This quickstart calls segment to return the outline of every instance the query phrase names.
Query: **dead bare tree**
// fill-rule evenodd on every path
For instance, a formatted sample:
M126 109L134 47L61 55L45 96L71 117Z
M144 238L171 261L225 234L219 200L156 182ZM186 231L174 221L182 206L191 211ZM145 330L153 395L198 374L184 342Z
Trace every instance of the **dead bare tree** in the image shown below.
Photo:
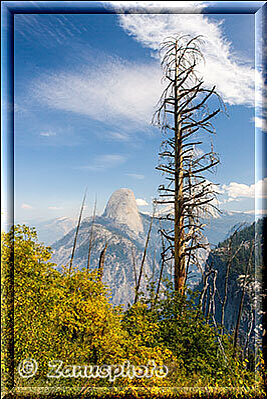
M205 153L196 146L203 144L201 140L196 133L214 134L215 130L211 121L223 108L223 104L214 87L210 89L204 87L204 82L197 72L197 65L204 59L201 50L201 38L186 35L179 37L169 37L162 43L161 50L164 79L167 83L159 101L157 110L153 118L153 123L160 127L167 137L162 143L162 148L159 154L160 159L164 160L156 168L166 174L167 184L159 187L159 204L171 204L171 210L165 215L165 219L173 221L173 229L169 231L161 230L168 243L169 259L174 258L174 288L176 292L184 293L186 277L186 259L191 252L199 248L206 248L207 243L203 242L201 216L215 207L214 201L216 194L215 185L205 178L204 172L211 171L219 162L218 156L213 150L212 143L210 151ZM207 106L209 100L214 97L218 99L218 108L210 112Z
M93 231L95 222L96 212L97 199L95 198L94 208L93 213L91 225L89 240L88 254L87 263L87 272L89 272L90 264L90 260L93 244Z
M159 277L157 287L155 299L155 303L158 300L160 289L161 284L162 280L164 267L165 263L165 246L164 237L161 233L162 250L161 255L161 264ZM161 228L161 223L160 225L160 230Z
M236 348L238 339L238 335L240 326L241 318L243 309L245 294L246 290L246 286L247 280L249 276L249 272L251 267L252 259L254 244L254 240L252 240L251 245L249 258L246 269L245 273L245 277L244 277L242 290L239 308L237 320L235 328L234 339L234 348Z
M243 241L240 243L236 250L234 254L232 254L232 246L233 240L238 231L239 231L240 227L238 227L229 239L228 244L227 255L228 259L227 263L225 279L224 286L224 296L222 301L221 314L221 334L223 334L223 330L225 319L225 309L228 297L228 287L229 275L232 264L233 261L236 256L242 247L243 245Z
M147 235L142 259L140 269L137 283L135 296L134 303L136 303L138 299L139 290L140 290L141 281L143 273L144 265L146 257L147 250L150 238L152 227L154 219L156 207L155 209L155 202L153 205L153 213L151 218L149 227Z
M156 245L155 245L153 253L153 259L152 268L151 277L151 281L155 280L154 279L155 272L156 260L156 255L157 249Z
M208 287L209 287L208 280L212 272L212 270L209 270L205 272L203 276L203 287L200 295L199 304L200 309L205 313L206 303L206 299Z
M248 355L249 344L253 327L254 321L254 314L255 312L252 306L251 307L250 311L251 317L249 322L248 329L246 335L244 347L243 354L244 357L247 357Z
M98 278L101 282L102 281L104 268L105 256L106 251L107 249L108 243L106 242L104 247L100 254L99 264L98 269Z
M209 300L207 310L207 320L211 314L212 315L215 316L216 312L215 296L217 291L216 283L218 271L215 269L213 269L212 272L213 276L212 289L210 287Z
M84 207L86 196L87 189L86 188L84 195L80 211L77 225L75 234L73 247L70 261L69 268L69 273L71 273L74 256L77 242L77 239L81 222L82 215Z
M137 287L137 279L136 264L135 258L136 254L135 253L133 245L131 248L132 261L133 269L134 277L135 287L135 291Z

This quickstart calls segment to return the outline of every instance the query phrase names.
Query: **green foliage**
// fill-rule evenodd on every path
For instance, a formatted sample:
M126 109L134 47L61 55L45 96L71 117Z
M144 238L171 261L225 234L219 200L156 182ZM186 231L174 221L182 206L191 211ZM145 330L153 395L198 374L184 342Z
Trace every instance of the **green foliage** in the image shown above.
M200 393L203 386L224 387L241 387L247 389L255 383L253 373L249 372L242 362L234 358L230 336L219 337L218 333L205 319L196 305L196 298L189 299L183 296L175 295L170 286L157 302L153 295L145 297L125 311L111 305L108 290L97 278L95 271L77 270L73 268L72 274L68 272L68 268L63 268L63 272L56 271L55 264L50 262L51 250L38 242L35 230L25 226L18 225L8 233L2 235L2 270L4 287L9 287L10 269L14 269L14 338L15 360L15 383L17 387L63 386L73 389L84 387L84 392L88 392L95 387L113 387L119 395L128 394L137 397L142 390L150 397L160 395L163 391L171 397L176 395L175 387L199 387ZM120 377L115 381L97 378L88 380L81 378L47 379L48 362L52 360L59 360L68 365L101 365L122 364L126 361L136 365L145 365L150 361L167 366L169 371L167 377L138 378ZM32 358L38 362L38 371L33 378L22 378L16 370L21 360ZM4 298L3 303L4 325L9 309L9 302ZM5 353L3 371L7 371L7 358L9 354ZM10 330L4 329L4 335L10 334ZM221 340L225 353L221 349L219 340Z
M188 292L188 297L175 293L171 290L165 291L165 297L151 307L146 304L131 307L125 315L124 322L127 329L132 336L141 335L152 346L161 345L169 350L172 354L172 362L169 363L170 369L169 377L172 382L180 385L189 384L191 387L200 382L205 385L219 384L221 386L229 385L233 386L239 381L237 385L251 384L255 382L253 373L249 373L235 360L231 337L227 335L222 336L212 324L207 321L197 305L197 293Z
M25 359L32 358L38 362L38 371L34 379L40 384L42 380L49 384L46 378L49 360L61 360L66 364L92 364L97 365L122 363L126 360L133 361L137 364L141 364L151 358L158 360L162 363L161 354L146 347L139 336L134 340L130 339L128 332L124 329L121 322L122 314L121 309L113 307L109 300L108 291L98 279L95 271L75 270L69 275L67 267L62 274L55 269L56 265L49 262L51 255L51 250L38 243L36 232L25 226L16 226L14 230L2 236L2 265L4 270L14 266L14 285L15 289L14 306L15 368ZM19 384L32 383L32 379L21 379L16 372L16 378ZM91 385L100 385L105 384L105 379L95 379ZM77 380L73 381L66 379L59 384L77 384ZM14 264L11 255L14 251ZM3 311L7 310L4 304Z

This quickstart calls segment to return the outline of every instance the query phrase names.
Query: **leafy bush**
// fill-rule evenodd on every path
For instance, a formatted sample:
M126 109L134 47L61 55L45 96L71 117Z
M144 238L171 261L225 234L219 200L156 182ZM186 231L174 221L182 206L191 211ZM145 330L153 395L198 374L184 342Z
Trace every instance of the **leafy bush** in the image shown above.
M3 301L3 324L9 326L10 296L12 292L10 282L12 267L14 272L14 328L15 382L17 387L63 387L78 388L78 392L88 393L95 387L113 387L117 395L130 394L137 397L141 391L150 397L159 395L163 392L171 396L176 395L177 389L188 387L199 387L201 393L202 386L223 387L242 387L249 390L255 382L255 375L247 370L243 363L234 357L231 339L228 335L220 336L215 328L205 319L196 305L196 300L174 294L171 289L166 290L164 297L156 302L154 298L144 298L124 311L119 307L112 306L108 290L97 277L96 271L78 270L74 268L71 274L65 266L62 273L56 270L56 265L50 262L51 250L38 242L36 231L24 225L17 225L10 232L2 234L2 249ZM149 378L122 376L112 381L102 378L86 379L82 377L77 378L51 379L47 378L48 366L50 360L59 360L68 365L121 365L128 361L134 365L146 365L150 362L168 368L168 375L163 378L154 374ZM36 375L31 378L22 378L18 372L17 368L21 361L28 358L35 359L39 365ZM4 372L8 371L8 353L4 352ZM8 328L4 328L4 342L12 332ZM257 383L261 377L257 374Z

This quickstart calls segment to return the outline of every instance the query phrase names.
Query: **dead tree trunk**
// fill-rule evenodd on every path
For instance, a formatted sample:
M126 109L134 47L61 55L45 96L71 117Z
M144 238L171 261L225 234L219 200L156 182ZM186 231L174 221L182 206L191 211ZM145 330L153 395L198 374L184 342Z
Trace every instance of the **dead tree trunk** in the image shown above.
M215 316L215 297L217 289L216 287L216 283L218 271L216 270L212 270L213 277L212 290L210 287L209 300L207 314L207 320L211 314Z
M137 283L136 292L135 296L134 303L136 303L138 299L138 295L140 288L143 271L145 261L146 257L147 250L150 238L151 232L155 214L155 206L153 209L153 215L152 215L148 231L146 241L143 255L141 263L139 275Z
M90 265L90 261L91 255L93 244L93 232L95 220L96 214L96 204L97 202L95 198L95 202L94 207L92 220L91 225L89 240L88 254L87 263L87 272L89 272Z
M135 258L134 247L131 247L132 261L134 275L135 289L136 291L137 285L137 278L136 265Z
M184 294L186 279L186 271L187 259L191 252L199 248L206 248L207 244L203 242L201 217L211 209L215 207L212 202L216 195L214 184L208 181L204 176L205 171L211 171L219 161L211 146L211 151L205 153L196 151L195 146L203 143L195 136L199 130L205 133L216 133L210 120L221 111L221 101L214 88L209 89L203 88L203 79L196 73L197 65L203 58L200 48L200 41L199 37L192 38L186 35L181 37L169 37L162 45L161 49L164 77L167 83L160 99L158 109L154 116L153 122L162 128L167 137L162 143L162 148L159 155L164 161L156 167L166 175L167 184L159 187L160 204L166 204L172 208L163 218L171 221L173 225L169 231L163 230L163 234L168 243L167 249L170 254L165 260L174 259L174 291ZM215 96L220 102L219 108L209 113L207 106L208 99Z
M228 251L228 259L226 272L225 281L224 292L224 296L222 301L221 316L221 334L223 334L224 325L225 317L225 309L228 297L228 287L229 275L233 260L236 256L240 250L243 244L243 242L241 243L235 252L233 256L232 253L232 243L234 236L237 234L238 230L237 228L234 233L229 240Z
M221 314L221 324L222 328L221 330L221 334L223 334L224 323L225 315L225 308L227 300L228 288L228 284L229 274L231 266L231 252L229 252L229 255L228 255L230 259L228 260L226 272L224 286L224 295L222 303ZM231 251L231 245L230 248L227 250Z
M104 268L105 256L106 251L107 249L108 243L106 243L103 249L100 254L99 264L98 269L98 278L101 282L102 281Z
M246 285L247 280L251 265L252 259L253 249L254 245L254 241L252 240L249 258L246 269L245 274L241 296L238 314L235 330L234 337L234 348L236 349L237 344L240 325L243 308L245 295Z
M249 342L250 340L251 335L254 322L254 309L252 309L251 312L251 318L248 329L246 336L246 338L244 348L244 357L247 357L248 355Z
M174 211L175 209L174 218L175 218L174 225L174 287L176 292L183 293L186 277L185 262L184 249L185 245L184 238L184 216L182 211L183 209L183 163L182 144L181 127L181 115L179 112L179 75L178 52L178 41L175 42L175 73L174 102L174 118L175 140L175 182L174 205Z
M86 191L88 190L85 190L85 192L82 203L79 216L77 225L75 234L73 247L70 261L69 268L69 273L71 273L74 256L76 247L78 234L81 222L82 215L84 207L86 196Z
M161 235L162 244L161 261L161 265L159 277L156 293L155 299L155 303L158 299L160 290L160 287L163 275L163 271L165 262L165 247L164 238L162 234Z
M202 291L200 297L199 303L200 309L201 309L204 314L205 312L206 303L206 299L204 302L204 300L207 294L208 284L208 279L212 272L211 270L210 270L206 272L203 277L203 286Z
M155 245L153 256L152 271L151 276L151 280L153 283L155 273L156 257L156 249L157 249Z

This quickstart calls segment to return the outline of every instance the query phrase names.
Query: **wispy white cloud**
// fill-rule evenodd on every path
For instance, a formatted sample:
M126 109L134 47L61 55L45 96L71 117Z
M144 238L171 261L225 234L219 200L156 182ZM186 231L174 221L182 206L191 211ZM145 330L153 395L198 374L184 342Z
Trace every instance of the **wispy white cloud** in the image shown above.
M124 133L119 133L113 132L113 136L118 139L124 139L126 136L125 130L138 126L146 126L150 123L153 113L153 108L156 104L162 89L161 81L161 72L158 64L155 60L150 64L137 64L125 62L121 60L110 60L100 65L90 68L85 68L78 72L59 72L56 74L47 74L34 81L31 88L31 95L41 103L53 109L69 111L88 116L96 120L113 125L124 129Z
M137 205L140 206L148 206L149 205L146 200L139 198L137 198L136 201Z
M145 176L142 174L130 173L126 173L126 175L132 178L137 180L141 180L144 179Z
M101 171L106 169L115 167L125 162L127 158L123 156L118 154L105 154L107 155L102 155L95 157L92 163L88 165L79 167L79 169L85 170L96 171Z
M267 178L262 179L264 180L259 180L256 184L248 185L235 182L230 182L230 184L228 185L222 185L222 188L229 198L229 200L232 200L240 198L267 198Z
M22 209L32 209L34 208L30 205L26 203L23 203L21 206Z
M166 36L176 34L190 34L194 36L200 34L204 36L203 52L206 59L206 64L199 68L208 87L216 83L218 92L222 95L223 99L230 104L254 105L254 89L255 71L244 60L238 59L233 50L230 42L222 34L222 23L212 20L208 17L199 13L207 2L191 2L151 2L104 2L112 7L127 9L130 5L132 13L126 14L122 13L117 16L124 31L146 47L151 48L153 58L149 64L132 63L116 58L116 59L102 55L92 62L91 58L85 62L84 57L79 60L85 63L80 66L78 71L62 70L55 73L47 73L34 80L31 86L30 97L42 104L53 109L84 115L107 124L112 128L109 138L119 141L126 141L130 140L129 131L147 127L150 123L154 110L163 88L161 81L162 74L157 56L160 43ZM154 7L161 8L171 7L171 3L176 8L182 7L182 13L148 14L140 14L133 12L138 7L144 7L149 13ZM59 27L62 23L66 27L72 21L61 19L54 25ZM37 30L37 19L33 25ZM71 31L75 26L67 28Z
M59 210L64 209L62 207L54 206L48 206L48 209L51 210Z
M204 78L206 85L211 86L215 84L218 91L226 102L232 105L235 104L254 106L254 91L255 71L250 66L251 60L246 61L236 56L232 48L231 42L226 39L222 32L222 25L224 24L214 20L202 14L186 14L186 8L183 13L149 14L149 6L144 4L144 14L130 13L121 13L118 17L122 28L131 36L143 45L157 52L160 43L168 36L189 34L193 36L202 35L205 41L202 48L206 61L199 69L200 73ZM200 12L207 3L203 2L198 7L198 2L189 2L188 7L196 12ZM158 2L150 2L151 8ZM111 5L116 6L116 2L109 2ZM127 1L124 8L127 8L128 1ZM176 6L180 3L176 1Z
M56 136L56 133L50 130L48 131L46 131L40 132L40 136L47 137Z
M130 137L128 133L121 131L120 132L116 131L109 131L105 136L106 138L111 140L113 141L128 142L130 139Z
M255 194L255 185L248 185L235 182L230 182L230 184L228 185L222 185L222 187L230 198L231 199L235 199L239 197L241 197L254 198Z
M47 48L54 47L58 45L66 45L66 41L69 41L68 45L70 45L74 36L78 37L87 30L86 22L85 24L82 19L79 19L79 23L73 23L73 16L63 15L21 14L15 14L15 32L26 40L32 40L33 38L38 41L39 44Z

